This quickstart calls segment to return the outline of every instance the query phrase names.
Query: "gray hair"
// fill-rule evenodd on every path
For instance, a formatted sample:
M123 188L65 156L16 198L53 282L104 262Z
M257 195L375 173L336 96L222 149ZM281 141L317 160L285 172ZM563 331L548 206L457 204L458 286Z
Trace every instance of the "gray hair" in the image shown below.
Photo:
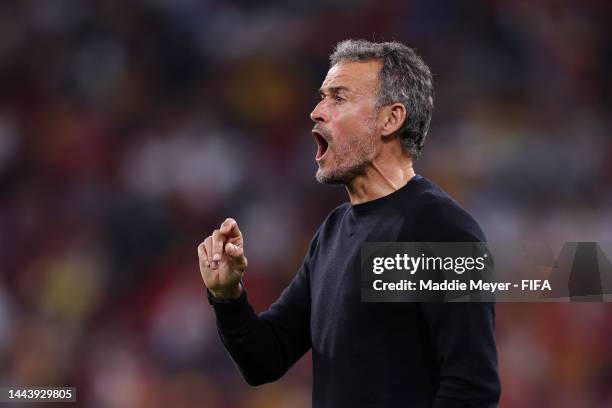
M433 79L429 68L420 56L416 54L414 50L398 42L392 42L376 43L363 40L356 40L348 39L338 43L330 57L330 66L345 61L353 61L382 60L383 65L379 75L379 83L377 109L398 102L405 106L407 113L406 119L397 133L404 149L413 159L418 158L423 147L429 128L433 111Z

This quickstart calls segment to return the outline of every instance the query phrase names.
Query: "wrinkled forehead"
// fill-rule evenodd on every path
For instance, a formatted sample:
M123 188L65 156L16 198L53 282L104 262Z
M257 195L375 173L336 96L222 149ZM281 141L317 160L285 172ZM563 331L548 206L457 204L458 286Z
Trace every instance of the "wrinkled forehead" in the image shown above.
M382 61L378 60L370 60L366 61L343 61L336 64L330 68L324 81L321 87L322 91L332 88L344 88L351 92L362 94L365 93L375 92L378 88L379 73L382 66Z

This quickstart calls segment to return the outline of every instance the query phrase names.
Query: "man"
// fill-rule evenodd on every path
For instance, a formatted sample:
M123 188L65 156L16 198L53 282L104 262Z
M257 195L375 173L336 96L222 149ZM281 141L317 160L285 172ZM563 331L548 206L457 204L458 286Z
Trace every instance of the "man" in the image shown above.
M494 331L494 305L490 303L366 303L360 301L360 247L365 241L444 242L483 242L486 238L473 218L439 188L422 176L415 175L412 164L421 152L430 123L433 107L433 88L430 70L413 50L397 42L382 43L348 40L339 43L330 58L331 66L320 90L321 100L311 114L314 125L313 134L317 144L318 182L345 185L351 200L332 211L315 234L302 265L294 279L268 311L256 315L249 304L241 279L247 266L242 235L236 221L229 218L198 247L199 264L210 302L214 307L220 337L248 383L257 385L277 380L308 350L312 348L313 368L313 407L494 407L499 400L500 392Z

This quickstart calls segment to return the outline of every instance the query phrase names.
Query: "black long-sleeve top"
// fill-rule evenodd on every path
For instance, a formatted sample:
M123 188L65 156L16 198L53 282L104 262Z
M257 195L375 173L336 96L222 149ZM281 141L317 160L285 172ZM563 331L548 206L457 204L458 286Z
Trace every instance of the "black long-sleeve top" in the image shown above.
M363 242L484 242L484 235L475 220L443 191L424 177L415 176L406 185L390 195L358 205L344 204L333 210L316 232L302 264L293 280L269 309L257 316L248 302L246 290L238 300L219 302L209 293L209 299L214 308L221 340L249 384L258 385L277 380L302 356L311 348L313 363L313 408L368 407L493 407L497 405L501 390L497 366L497 354L494 336L495 310L493 303L366 303L360 301L360 247Z

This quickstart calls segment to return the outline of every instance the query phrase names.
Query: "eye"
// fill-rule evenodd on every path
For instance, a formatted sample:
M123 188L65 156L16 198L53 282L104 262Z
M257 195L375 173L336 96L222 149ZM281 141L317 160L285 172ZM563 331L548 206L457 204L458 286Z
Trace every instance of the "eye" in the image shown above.
M338 95L335 95L334 98L335 101L339 103L343 102L345 99L342 97Z

